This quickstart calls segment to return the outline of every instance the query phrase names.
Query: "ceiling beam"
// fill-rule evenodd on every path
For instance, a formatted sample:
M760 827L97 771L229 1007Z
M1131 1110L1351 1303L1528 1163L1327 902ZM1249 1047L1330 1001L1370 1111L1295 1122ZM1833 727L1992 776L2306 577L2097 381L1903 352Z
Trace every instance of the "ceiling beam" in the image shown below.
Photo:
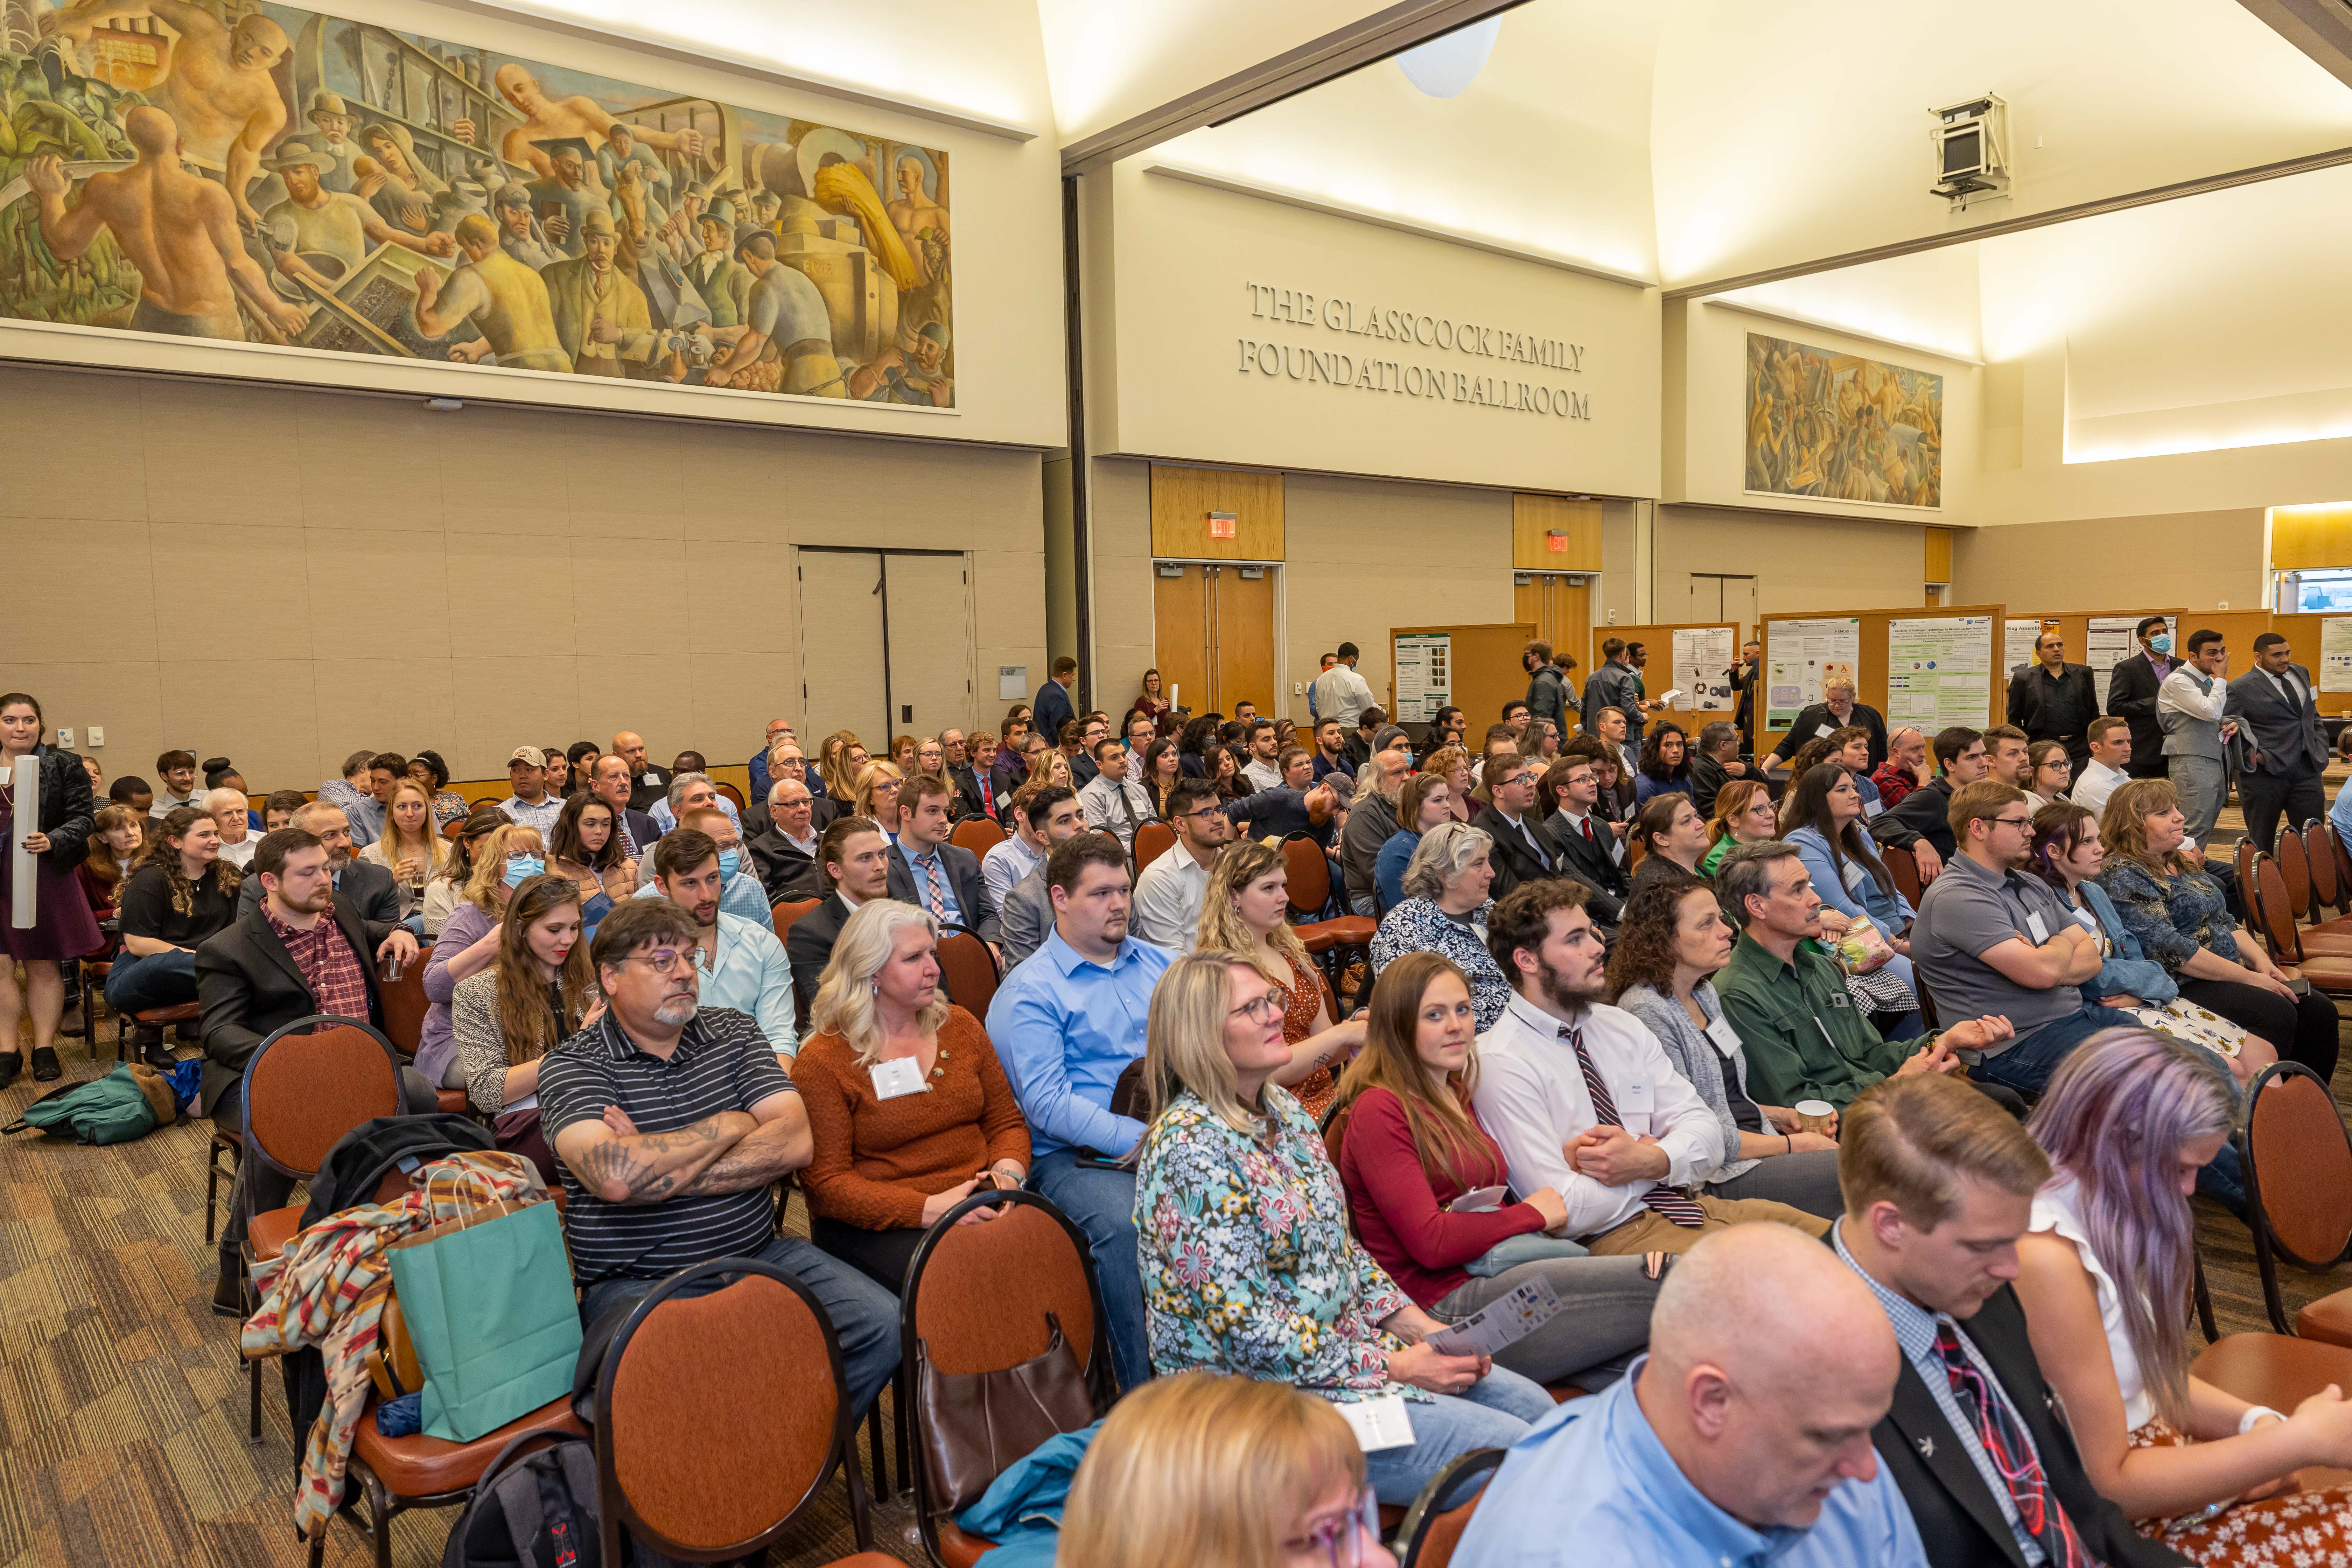
M1356 22L1066 146L1062 153L1065 174L1092 173L1196 129L1220 124L1398 54L1465 26L1523 5L1527 0L1402 0Z
M2352 15L2336 0L2240 0L2242 6L2337 79L2352 87Z

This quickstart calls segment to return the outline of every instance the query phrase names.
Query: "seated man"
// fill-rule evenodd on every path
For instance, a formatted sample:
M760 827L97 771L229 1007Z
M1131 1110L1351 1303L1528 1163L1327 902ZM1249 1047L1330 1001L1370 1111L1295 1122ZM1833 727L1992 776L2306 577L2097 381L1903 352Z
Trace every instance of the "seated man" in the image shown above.
M2038 1095L2063 1057L2088 1037L2103 1028L2137 1026L2132 1015L2086 1002L2080 986L2101 973L2100 942L2075 921L2069 901L2039 879L2021 873L2033 838L2032 814L2022 791L1988 781L1968 784L1951 799L1948 823L1958 849L1935 884L1924 892L1910 940L1916 972L1941 1014L1967 1018L1996 1014L2010 1020L2014 1039L1963 1054L1974 1077Z
M1822 935L1820 900L1796 847L1780 841L1738 847L1725 857L1717 873L1717 892L1741 931L1727 966L1714 977L1717 995L1747 1057L1748 1092L1761 1103L1792 1105L1801 1100L1819 1100L1843 1110L1854 1097L1888 1076L1957 1073L1964 1065L1953 1050L1983 1051L2011 1038L2010 1023L1995 1015L1966 1020L1915 1039L1883 1040L1847 990L1843 968L1815 943ZM1978 1087L2021 1117L2024 1102L2011 1090L1990 1082Z
M1889 736L1887 758L1869 774L1885 808L1890 811L1916 789L1922 787L1934 776L1927 763L1928 742L1924 732L1914 727L1906 726L1897 729Z
M1343 753L1344 731L1339 718L1327 716L1319 719L1314 730L1315 746L1311 769L1312 783L1320 784L1332 773L1342 775L1342 781L1336 785L1343 800L1352 793L1353 769Z
M1174 830L1177 845L1157 857L1134 882L1132 911L1136 936L1178 955L1190 952L1197 943L1201 910L1211 870L1223 847L1234 839L1234 828L1214 785L1207 781L1183 778L1169 792L1169 826Z
M943 775L917 773L907 781L900 794L900 830L889 858L889 896L929 911L941 922L964 928L995 949L1002 940L997 910L988 894L977 858L971 852L949 841L953 825L954 791Z
M551 837L564 804L561 795L549 790L547 780L549 753L538 747L523 745L510 752L508 766L512 795L497 805L510 821L537 829L544 839Z
M2088 760L2067 791L2068 799L2103 817L2108 796L2131 776L2127 770L2132 758L2132 739L2128 721L2105 715L2091 721L2087 728Z
M771 773L772 757L779 743L794 739L794 731L789 721L778 719L770 721L764 731L762 747L748 762L752 794L755 798L764 799L775 781L776 775Z
M887 1291L803 1239L776 1235L773 1187L809 1162L814 1150L803 1110L768 1039L740 1012L699 1006L694 920L667 900L625 903L600 924L592 956L608 1006L599 1021L545 1054L538 1079L542 1128L561 1163L567 1197L566 1233L586 1322L626 1308L680 1268L724 1257L754 1257L792 1272L823 1302L839 1345L854 1412L863 1412L899 1363L898 1302Z
M963 731L952 728L941 731L938 738L941 749L943 772L954 790L954 816L957 822L979 817L997 821L999 814L992 789L987 779L988 766L976 762L974 753L980 732L968 738Z
M1869 731L1869 769L1874 769L1888 754L1888 733L1884 719L1876 710L1857 701L1855 682L1850 675L1832 674L1822 683L1822 700L1803 708L1765 763L1766 774L1787 779L1794 754L1809 741L1828 736L1840 728L1856 724Z
M1539 833L1551 855L1554 871L1583 883L1591 892L1587 907L1607 935L1622 921L1623 901L1630 892L1630 881L1623 868L1624 842L1613 824L1596 816L1600 789L1591 755L1573 749L1563 753L1546 772L1539 786L1552 795L1555 811Z
M261 898L196 951L194 962L205 1061L198 1110L222 1129L243 1129L243 1078L249 1059L264 1039L279 1027L320 1013L385 1026L377 964L389 956L412 964L420 952L415 939L395 919L370 920L347 895L335 891L326 847L315 834L295 826L269 833L257 846L249 870ZM286 1205L296 1179L250 1156L240 1163L227 1222L221 1233L215 1310L240 1316L241 1247L251 1215ZM437 1101L433 1086L413 1068L401 1069L404 1108L410 1114L432 1112ZM340 810L321 807L341 822Z
M1303 834L1329 854L1345 822L1338 780L1320 785L1311 781L1311 753L1296 745L1282 748L1276 758L1282 782L1225 805L1227 817L1244 826L1249 837L1284 839ZM1089 821L1099 821L1089 808Z
M1412 761L1402 749L1385 749L1370 753L1355 773L1357 787L1348 807L1348 820L1339 836L1339 862L1342 868L1345 900L1351 914L1367 917L1378 916L1377 861L1380 850L1399 829L1397 805Z
M1034 868L1008 892L1000 910L1003 963L1007 971L1034 955L1055 926L1055 914L1046 881L1046 859L1041 858ZM1006 808L1007 821L1018 821L1024 831L1042 842L1049 858L1052 848L1087 830L1076 797L1066 785L1027 784L1014 794Z
M748 810L741 814L741 828L748 841L764 832L771 819L769 801L774 784L784 778L799 779L805 788L807 769L804 759L795 740L786 733L771 753L760 772L766 777L766 783L758 788Z
M1894 1405L1873 1433L1880 1463L1901 1491L1935 1568L2007 1563L2099 1563L2116 1568L2176 1568L2189 1561L2159 1541L2140 1536L2121 1509L2097 1493L2042 1373L2012 1280L2020 1271L2016 1243L2029 1226L2034 1195L2052 1173L2049 1159L2018 1123L1952 1081L1929 1077L1889 1081L1861 1097L1843 1121L1839 1164L1846 1212L1832 1230L1836 1254L1869 1288L1894 1331L1902 1356Z
M814 798L803 781L795 773L775 779L767 793L768 824L745 844L769 903L821 897L824 890L815 858L820 837L813 824Z
M1118 1383L1130 1389L1151 1377L1134 1230L1135 1181L1131 1161L1146 1124L1109 1110L1114 1088L1129 1065L1142 1057L1151 993L1173 955L1129 935L1129 886L1126 862L1113 840L1087 832L1056 846L1045 871L1055 911L1055 927L1034 960L1008 974L988 1010L987 1030L1031 1131L1034 1157L1028 1184L1062 1210L1087 1236L1097 1274Z
M1037 789L1055 786L1023 784L1003 796L1000 804L1000 821L1009 836L989 850L982 861L982 879L991 900L1001 911L1008 907L1013 888L1043 867L1051 847L1039 833L1029 828L1026 803Z
M741 829L740 817L732 802L719 793L706 773L697 772L673 773L665 796L650 807L647 815L660 832L667 833L683 822L687 812L704 805L716 805L735 824L740 836Z
M173 810L185 806L202 806L201 795L196 786L198 763L193 752L184 750L173 750L161 753L155 761L161 788L152 797L148 815L159 820Z
M1825 1248L1769 1226L1749 1226L1711 1237L1679 1261L1658 1289L1647 1354L1602 1395L1564 1403L1514 1445L1483 1494L1452 1560L1458 1568L1547 1568L1568 1560L1667 1568L1771 1564L1775 1568L1924 1568L1928 1561L1903 1493L1873 1459L1871 1435L1889 1411L1903 1355L1869 1291Z
M835 942L852 912L865 902L889 897L891 847L878 825L867 817L845 816L835 819L822 837L817 858L827 891L818 905L790 926L785 944L796 994L803 1009L814 1000Z
M1726 782L1751 776L1752 770L1739 760L1742 739L1738 727L1720 719L1703 725L1694 744L1690 773L1693 803L1702 817L1711 817L1717 795Z
M1483 781L1491 803L1477 807L1470 825L1487 833L1493 841L1489 860L1494 873L1490 895L1500 900L1520 886L1549 878L1554 871L1550 852L1541 834L1542 823L1537 806L1539 771L1517 753L1496 753L1485 768Z
M391 868L356 858L351 826L342 809L322 800L307 803L294 811L289 825L310 832L327 851L334 891L352 900L363 921L393 923L401 919L399 889ZM263 891L257 879L248 877L239 892L240 913L259 908Z
M783 949L765 914L756 921L726 912L720 906L721 857L717 841L698 826L685 826L665 837L655 848L656 890L692 916L696 924L700 1001L705 1008L730 1008L751 1016L786 1066L798 1048L791 970ZM713 826L724 825L713 813Z
M710 837L717 847L723 880L720 895L720 909L727 913L763 925L770 923L770 904L757 874L744 868L740 831L734 819L714 804L707 803L687 808L678 830L696 828ZM634 896L642 899L660 896L654 883L656 854L647 852L639 863L642 883Z
M1123 742L1111 737L1096 742L1093 752L1097 775L1079 790L1078 801L1088 822L1113 833L1132 860L1136 830L1140 825L1156 819L1150 793L1140 782L1140 771Z
M642 865L661 833L647 815L630 806L634 780L627 759L611 753L601 758L593 767L591 791L611 807L624 838L624 857Z
M340 807L345 815L348 825L362 843L375 843L381 838L384 814L373 793L372 763L377 753L368 749L352 753L343 763L341 778L323 782L316 792L317 801Z
M1589 891L1580 882L1553 878L1523 886L1491 910L1487 932L1488 951L1512 982L1513 995L1497 1023L1478 1038L1479 1074L1474 1098L1478 1117L1503 1151L1514 1189L1526 1194L1550 1188L1561 1196L1567 1215L1557 1233L1601 1256L1688 1251L1706 1234L1748 1221L1777 1221L1821 1237L1830 1222L1777 1202L1685 1196L1724 1163L1723 1132L1714 1112L1675 1069L1654 1036L1630 1014L1604 1005L1603 949L1587 910Z
M1906 795L1901 803L1870 822L1866 829L1877 842L1909 850L1914 856L1923 885L1934 881L1957 850L1949 818L1955 791L1986 778L1990 767L1984 733L1965 726L1953 726L1937 732L1932 743L1940 775Z

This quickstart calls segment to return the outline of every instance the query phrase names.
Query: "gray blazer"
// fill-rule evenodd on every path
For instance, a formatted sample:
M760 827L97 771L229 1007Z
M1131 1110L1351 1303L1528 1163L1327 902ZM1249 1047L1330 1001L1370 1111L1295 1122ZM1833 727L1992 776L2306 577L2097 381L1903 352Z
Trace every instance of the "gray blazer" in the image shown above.
M2290 708L2269 675L2254 668L2229 682L2224 712L2239 718L2260 753L2259 771L2275 777L2318 777L2330 755L2315 709L2316 687L2305 668L2290 664L2288 674L2306 695L2299 712Z
M1719 1121L1725 1151L1737 1151L1740 1131L1730 1111L1720 1067L1721 1056L1715 1045L1693 1026L1685 1009L1671 996L1645 984L1629 987L1614 1004L1633 1015L1657 1037L1677 1073L1686 1079ZM1731 1157L1703 1178L1706 1182L1727 1180L1746 1173L1759 1163L1757 1159ZM1711 981L1701 981L1693 994L1710 1022L1723 1018L1723 1011ZM1743 1094L1748 1094L1744 1047L1738 1047L1731 1055L1736 1079Z
M1008 891L997 914L1003 967L1007 973L1034 952L1053 928L1055 917L1045 882L1045 867L1041 863Z

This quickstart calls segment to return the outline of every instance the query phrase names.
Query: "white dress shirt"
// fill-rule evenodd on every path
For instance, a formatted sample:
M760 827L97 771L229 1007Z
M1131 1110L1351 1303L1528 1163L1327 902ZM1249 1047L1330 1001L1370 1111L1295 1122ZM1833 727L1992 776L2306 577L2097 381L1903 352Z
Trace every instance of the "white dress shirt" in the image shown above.
M2191 676L2193 667L2184 664L2176 667L2160 685L2156 705L2159 713L2168 710L2180 711L2198 721L2217 724L2222 718L2226 697L2226 685L2220 677L2202 677L2210 682L2210 690L2200 690Z
M1474 1100L1478 1118L1506 1155L1513 1189L1523 1194L1549 1187L1562 1194L1569 1216L1560 1235L1578 1239L1607 1232L1649 1211L1642 1199L1652 1181L1612 1186L1570 1169L1563 1148L1598 1122L1571 1042L1559 1037L1560 1022L1516 992L1495 1026L1477 1037L1478 1080ZM1722 1132L1714 1113L1676 1071L1655 1037L1629 1012L1598 1005L1584 1011L1578 1022L1585 1049L1608 1089L1628 1133L1654 1137L1670 1160L1667 1185L1685 1189L1705 1182L1723 1163Z
M991 848L982 860L983 882L993 903L1001 910L1013 889L1046 860L1046 854L1015 833Z
M1318 720L1338 718L1346 732L1357 730L1362 710L1377 704L1372 689L1353 667L1342 662L1321 673L1314 683Z
M1243 774L1253 785L1253 793L1281 787L1285 782L1279 770L1273 762L1254 758L1242 770Z
M2087 763L2082 773L2070 788L2068 798L2074 804L2103 816L2106 803L2115 789L2128 780L2129 775L2094 758Z
M2308 708L2310 697L2302 683L2294 679L2291 670L2283 675L2258 664L2255 668L2268 679L2284 700L2298 708Z
M1154 859L1138 879L1133 890L1131 936L1181 955L1191 953L1197 944L1198 928L1209 873L1181 843Z
M1110 830L1118 839L1123 848L1132 855L1134 830L1142 823L1156 820L1150 796L1132 772L1119 784L1113 784L1106 775L1099 775L1078 792L1079 804L1087 825ZM1119 809L1122 797L1127 810Z

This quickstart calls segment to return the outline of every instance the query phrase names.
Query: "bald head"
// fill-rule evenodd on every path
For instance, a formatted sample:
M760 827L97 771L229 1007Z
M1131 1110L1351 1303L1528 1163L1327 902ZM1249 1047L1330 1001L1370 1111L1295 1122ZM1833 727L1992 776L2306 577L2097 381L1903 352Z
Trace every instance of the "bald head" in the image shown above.
M1869 1434L1890 1405L1901 1357L1886 1318L1864 1283L1828 1247L1787 1226L1751 1222L1708 1236L1668 1273L1654 1310L1649 1359L1641 1374L1638 1400L1664 1445L1692 1485L1726 1511L1755 1527L1808 1527L1831 1491L1847 1479L1868 1481L1876 1472Z
M632 775L642 773L646 767L646 746L642 737L634 732L624 731L614 734L610 754L618 755L625 760Z

